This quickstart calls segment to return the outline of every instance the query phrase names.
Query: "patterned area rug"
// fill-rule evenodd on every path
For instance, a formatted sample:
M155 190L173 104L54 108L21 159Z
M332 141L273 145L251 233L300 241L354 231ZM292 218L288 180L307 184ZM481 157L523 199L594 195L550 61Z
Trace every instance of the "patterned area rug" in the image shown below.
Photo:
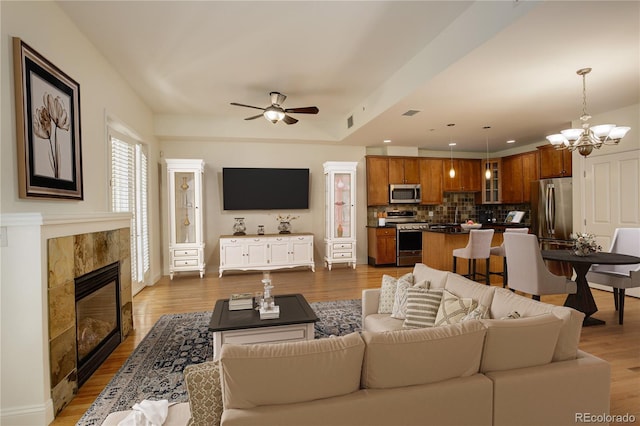
M199 363L213 359L212 335L208 330L211 312L204 312L163 315L133 352L118 372L78 422L78 426L101 425L108 414L112 412L130 409L132 405L144 399L158 400L167 399L171 402L187 402L187 392L183 382L183 370L187 365ZM361 300L355 299L342 301L309 303L320 320L315 325L315 338L324 338L333 335L344 335L361 329Z

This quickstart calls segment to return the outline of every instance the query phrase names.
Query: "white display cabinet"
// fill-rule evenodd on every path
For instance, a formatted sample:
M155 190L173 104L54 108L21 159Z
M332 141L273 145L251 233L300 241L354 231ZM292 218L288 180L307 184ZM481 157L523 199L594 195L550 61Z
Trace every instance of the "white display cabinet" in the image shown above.
M357 162L326 162L323 164L325 180L325 265L330 271L333 263L345 263L355 269L356 265L356 216L355 207L356 195L355 191Z
M168 205L169 231L170 236L169 245L169 271L171 280L176 272L199 271L201 279L205 275L203 224L203 210L202 206L203 188L204 160L198 159L166 159L167 171Z

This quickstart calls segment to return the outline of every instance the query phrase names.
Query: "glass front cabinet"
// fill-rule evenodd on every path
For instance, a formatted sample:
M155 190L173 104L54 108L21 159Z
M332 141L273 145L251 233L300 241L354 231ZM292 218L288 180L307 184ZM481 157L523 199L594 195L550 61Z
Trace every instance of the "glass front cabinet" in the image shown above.
M355 269L356 265L356 227L355 219L356 162L326 162L323 164L325 181L325 265L330 271L333 263L345 263Z
M171 280L176 272L193 271L199 271L201 279L205 274L203 227L203 211L202 204L204 161L200 159L166 159L167 169L168 206L169 230L170 237L169 244L169 272Z

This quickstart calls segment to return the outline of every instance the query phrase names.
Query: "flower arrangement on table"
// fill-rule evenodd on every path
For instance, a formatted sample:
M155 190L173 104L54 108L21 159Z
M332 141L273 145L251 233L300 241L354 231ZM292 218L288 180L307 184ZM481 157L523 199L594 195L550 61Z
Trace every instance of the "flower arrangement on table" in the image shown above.
M287 234L291 232L291 226L290 222L296 219L300 216L285 215L287 216L279 214L276 218L276 219L279 223L278 229L280 234Z
M573 239L573 249L575 254L579 256L586 256L592 253L602 250L601 246L597 244L596 238L594 234L586 233L579 233L571 234L571 238Z

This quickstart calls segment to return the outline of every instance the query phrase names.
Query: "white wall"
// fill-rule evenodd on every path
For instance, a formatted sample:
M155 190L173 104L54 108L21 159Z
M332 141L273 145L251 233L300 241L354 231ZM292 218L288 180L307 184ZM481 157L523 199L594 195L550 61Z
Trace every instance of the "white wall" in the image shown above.
M158 144L153 135L153 118L150 111L132 90L62 12L56 2L0 1L1 30L0 71L1 78L0 131L0 211L2 215L14 217L29 213L70 215L108 211L108 172L105 120L106 114L119 119L140 135L149 146L151 164L158 162ZM19 199L18 194L16 132L14 98L12 37L18 37L78 82L80 86L81 128L84 189L84 201ZM13 370L38 372L49 371L43 365L48 337L45 329L41 344L33 345L18 337L39 333L27 325L38 319L46 320L46 270L41 271L28 256L15 256L16 252L24 251L25 241L17 241L9 231L7 246L0 248L3 264L21 262L24 270L29 272L17 277L2 270L0 287L1 295L1 322L2 396L0 418L4 424L45 424L51 415L48 399L48 377L37 380L25 375L19 382L12 383L4 372ZM152 173L150 182L151 230L159 228L158 178ZM160 276L160 249L156 231L152 233L152 275ZM20 353L20 365L15 364L9 353ZM12 306L30 306L18 311ZM35 297L27 303L23 300L26 296Z
M612 123L632 127L627 135L616 146L605 146L593 151L587 158L573 152L573 181L574 197L573 201L574 221L574 231L594 233L603 250L608 252L615 227L640 227L640 103L595 116L589 121L594 124ZM626 290L628 295L640 297L640 288ZM593 284L594 287L611 291L612 288ZM580 122L573 122L575 127Z
M204 198L205 236L205 258L208 274L216 272L219 265L219 236L233 234L232 228L235 217L244 217L248 233L257 233L258 224L265 225L265 233L277 233L277 222L275 218L278 214L291 214L300 217L292 222L292 232L310 232L314 234L315 249L314 254L316 265L322 266L324 251L323 243L324 233L324 185L322 164L326 161L358 161L356 220L357 255L358 263L367 263L366 232L366 197L365 148L352 146L319 145L304 143L221 142L204 141L161 141L161 158L200 158L205 160ZM222 167L265 167L310 168L310 208L306 210L280 211L224 211L222 207ZM163 221L166 222L166 167L161 160L159 167L162 171L162 199ZM163 224L163 243L164 273L168 275L168 227Z

